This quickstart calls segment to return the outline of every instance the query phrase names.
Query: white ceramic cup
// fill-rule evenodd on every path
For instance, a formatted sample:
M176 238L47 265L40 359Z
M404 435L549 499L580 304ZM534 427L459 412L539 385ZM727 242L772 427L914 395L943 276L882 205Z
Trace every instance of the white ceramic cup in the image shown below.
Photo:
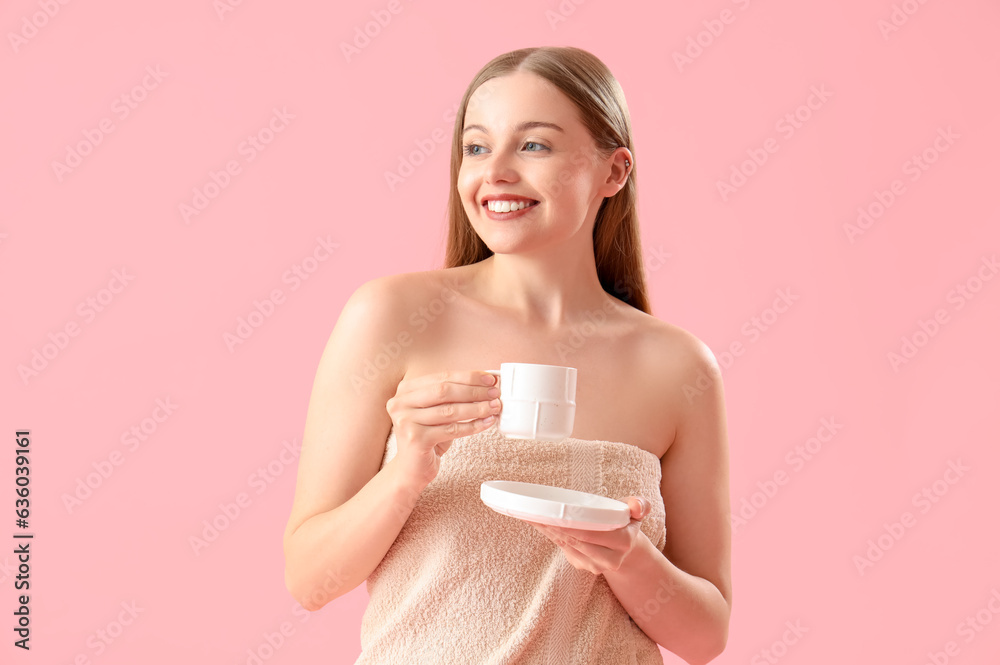
M519 439L560 440L572 434L575 417L577 368L569 367L523 363L501 363L501 370L486 370L499 378L500 397L502 405L498 429L505 437Z

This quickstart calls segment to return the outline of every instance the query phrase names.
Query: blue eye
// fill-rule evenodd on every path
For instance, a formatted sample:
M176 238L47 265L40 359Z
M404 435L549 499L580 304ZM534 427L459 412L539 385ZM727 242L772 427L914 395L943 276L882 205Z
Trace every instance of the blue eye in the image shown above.
M467 156L478 156L484 154L483 152L484 148L477 144L465 144L464 143L462 153ZM530 146L536 146L541 150L548 150L548 147L538 142L529 141L524 144L525 147ZM531 151L540 151L538 150L528 150Z

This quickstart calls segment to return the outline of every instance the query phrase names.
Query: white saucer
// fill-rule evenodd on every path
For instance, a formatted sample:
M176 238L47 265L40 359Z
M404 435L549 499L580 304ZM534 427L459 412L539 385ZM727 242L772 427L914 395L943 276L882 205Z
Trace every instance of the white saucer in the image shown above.
M481 483L481 500L496 512L513 517L543 524L589 530L604 531L625 527L631 520L629 504L602 496L568 489L538 484L510 481L494 480Z

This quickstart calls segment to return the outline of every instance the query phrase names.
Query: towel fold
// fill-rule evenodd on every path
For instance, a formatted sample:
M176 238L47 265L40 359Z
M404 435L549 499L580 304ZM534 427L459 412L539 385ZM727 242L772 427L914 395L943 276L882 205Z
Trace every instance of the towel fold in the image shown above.
M490 480L509 480L558 486L615 498L640 495L650 501L652 509L640 527L661 552L665 544L664 506L660 492L661 461L650 452L626 443L568 438L558 441L506 439L494 426L482 432L455 440L442 458L438 475L423 491L393 545L367 580L369 603L362 618L361 637L362 652L355 664L502 665L644 665L663 662L658 646L629 616L602 576L575 569L559 548L527 523L491 510L480 499L480 483ZM389 431L382 467L397 453L395 432Z

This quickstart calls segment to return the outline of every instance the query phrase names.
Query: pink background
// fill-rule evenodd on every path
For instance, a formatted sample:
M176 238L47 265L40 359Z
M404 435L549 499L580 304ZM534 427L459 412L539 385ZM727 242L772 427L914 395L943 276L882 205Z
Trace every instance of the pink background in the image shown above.
M5 439L0 488L0 596L3 660L43 663L246 663L254 651L271 663L352 663L358 652L364 585L312 615L303 613L284 588L281 536L290 505L308 397L321 351L347 297L363 282L380 275L436 268L442 262L451 117L469 80L493 56L523 46L576 45L605 60L625 89L634 127L643 239L655 315L694 332L724 360L731 449L733 510L750 516L734 535L734 606L729 644L719 663L782 663L931 662L987 663L1000 649L1000 595L997 448L999 282L987 263L1000 252L997 155L1000 144L998 9L996 2L772 2L646 3L640 8L590 2L517 2L487 5L420 2L339 4L242 2L221 14L211 0L170 2L12 0L3 4L0 260L3 288L2 426ZM32 651L13 648L14 430L32 431ZM224 336L277 288L283 298L250 337L230 350ZM342 51L375 11L392 18L349 60ZM213 179L226 185L186 224L180 209ZM892 202L869 227L848 237L861 205L878 211L878 198ZM745 182L724 198L717 187L754 154ZM47 366L25 380L18 369L49 344ZM213 519L226 527L196 552L192 542ZM85 154L70 172L53 167L81 143ZM907 362L892 367L905 337L921 345ZM780 289L798 298L783 313L768 312ZM88 477L98 486L74 506L64 503ZM407 161L417 165L392 189L384 177ZM843 426L816 451L823 418ZM304 281L284 277L297 265L313 270ZM338 247L313 262L320 238ZM674 55L689 48L693 57L679 68ZM177 405L164 420L157 399ZM144 441L121 436L145 425ZM880 557L861 571L855 557ZM261 151L243 143L260 133ZM736 341L743 355L722 355ZM86 299L104 298L100 313Z

